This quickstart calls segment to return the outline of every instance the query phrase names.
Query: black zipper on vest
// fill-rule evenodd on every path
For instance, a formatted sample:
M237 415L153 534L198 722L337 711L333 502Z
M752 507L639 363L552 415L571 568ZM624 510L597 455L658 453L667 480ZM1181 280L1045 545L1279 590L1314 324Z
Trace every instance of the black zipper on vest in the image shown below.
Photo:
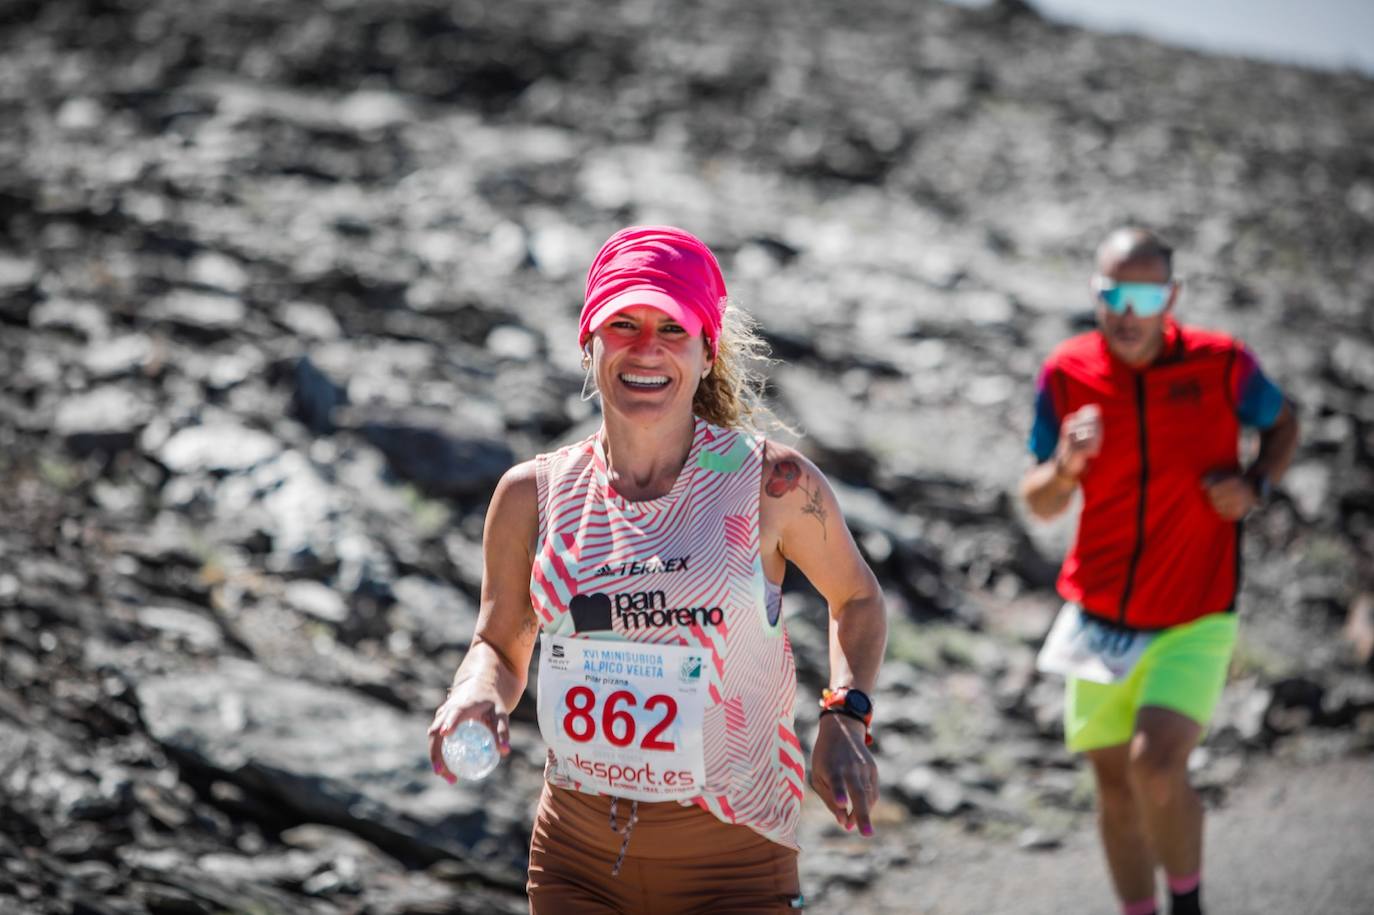
M1146 414L1145 380L1143 373L1135 373L1136 396L1140 457L1140 469L1136 543L1129 563L1118 616L1118 623L1125 625L1128 605L1132 592L1138 563L1144 548L1146 500L1149 469L1148 464L1148 448Z

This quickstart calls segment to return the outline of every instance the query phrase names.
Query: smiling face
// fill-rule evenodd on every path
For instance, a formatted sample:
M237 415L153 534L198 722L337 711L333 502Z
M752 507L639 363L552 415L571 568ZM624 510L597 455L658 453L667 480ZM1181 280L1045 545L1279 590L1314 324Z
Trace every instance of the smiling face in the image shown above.
M593 366L604 409L642 423L678 415L691 416L694 395L703 375L711 367L711 360L702 335L692 336L674 318L650 306L634 306L618 312L598 328L592 335Z
M1111 352L1128 365L1142 367L1152 362L1163 348L1165 322L1177 299L1177 287L1175 287L1164 310L1157 315L1141 317L1128 308L1124 314L1113 313L1099 298L1096 303L1096 314L1099 327ZM1117 283L1168 283L1171 279L1171 269L1168 259L1141 245L1137 239L1114 235L1098 250L1097 274Z

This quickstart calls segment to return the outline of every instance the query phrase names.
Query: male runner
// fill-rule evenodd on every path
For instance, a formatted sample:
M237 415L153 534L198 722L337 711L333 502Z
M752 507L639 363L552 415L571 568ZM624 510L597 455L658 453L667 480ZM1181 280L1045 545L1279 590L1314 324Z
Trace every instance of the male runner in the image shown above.
M1033 515L1047 519L1062 513L1080 488L1084 502L1075 541L1061 568L1057 589L1068 603L1042 653L1042 668L1067 673L1065 725L1068 748L1088 754L1096 778L1101 838L1115 888L1126 915L1156 914L1154 869L1162 865L1170 891L1172 915L1199 914L1203 807L1188 781L1187 762L1221 694L1236 635L1242 519L1265 501L1293 458L1299 432L1294 412L1245 346L1223 334L1175 324L1172 314L1180 289L1172 274L1172 249L1151 232L1124 227L1111 233L1098 249L1094 289L1098 329L1061 343L1041 369L1030 446L1038 462L1022 479L1021 493ZM1244 469L1238 453L1241 425L1261 429L1259 452Z

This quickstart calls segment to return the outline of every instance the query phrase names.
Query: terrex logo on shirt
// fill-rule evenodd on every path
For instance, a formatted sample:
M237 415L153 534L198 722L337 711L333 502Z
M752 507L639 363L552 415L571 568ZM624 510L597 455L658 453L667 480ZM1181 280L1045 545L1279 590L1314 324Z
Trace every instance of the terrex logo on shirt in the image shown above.
M645 629L673 625L717 626L724 622L724 610L719 607L692 607L670 608L664 590L612 593L595 592L573 596L568 607L577 632L604 631L613 629L613 618L624 629Z
M690 556L677 557L664 560L656 556L643 561L635 560L603 565L594 572L595 577L616 576L634 576L653 573L669 573L689 571Z

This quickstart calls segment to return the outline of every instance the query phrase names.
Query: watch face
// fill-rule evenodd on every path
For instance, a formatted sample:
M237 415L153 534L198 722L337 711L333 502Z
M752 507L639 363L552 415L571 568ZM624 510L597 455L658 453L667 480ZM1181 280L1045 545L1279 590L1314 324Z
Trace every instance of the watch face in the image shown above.
M872 710L872 702L865 694L856 690L849 690L846 694L845 703L848 708L861 715L868 715Z

